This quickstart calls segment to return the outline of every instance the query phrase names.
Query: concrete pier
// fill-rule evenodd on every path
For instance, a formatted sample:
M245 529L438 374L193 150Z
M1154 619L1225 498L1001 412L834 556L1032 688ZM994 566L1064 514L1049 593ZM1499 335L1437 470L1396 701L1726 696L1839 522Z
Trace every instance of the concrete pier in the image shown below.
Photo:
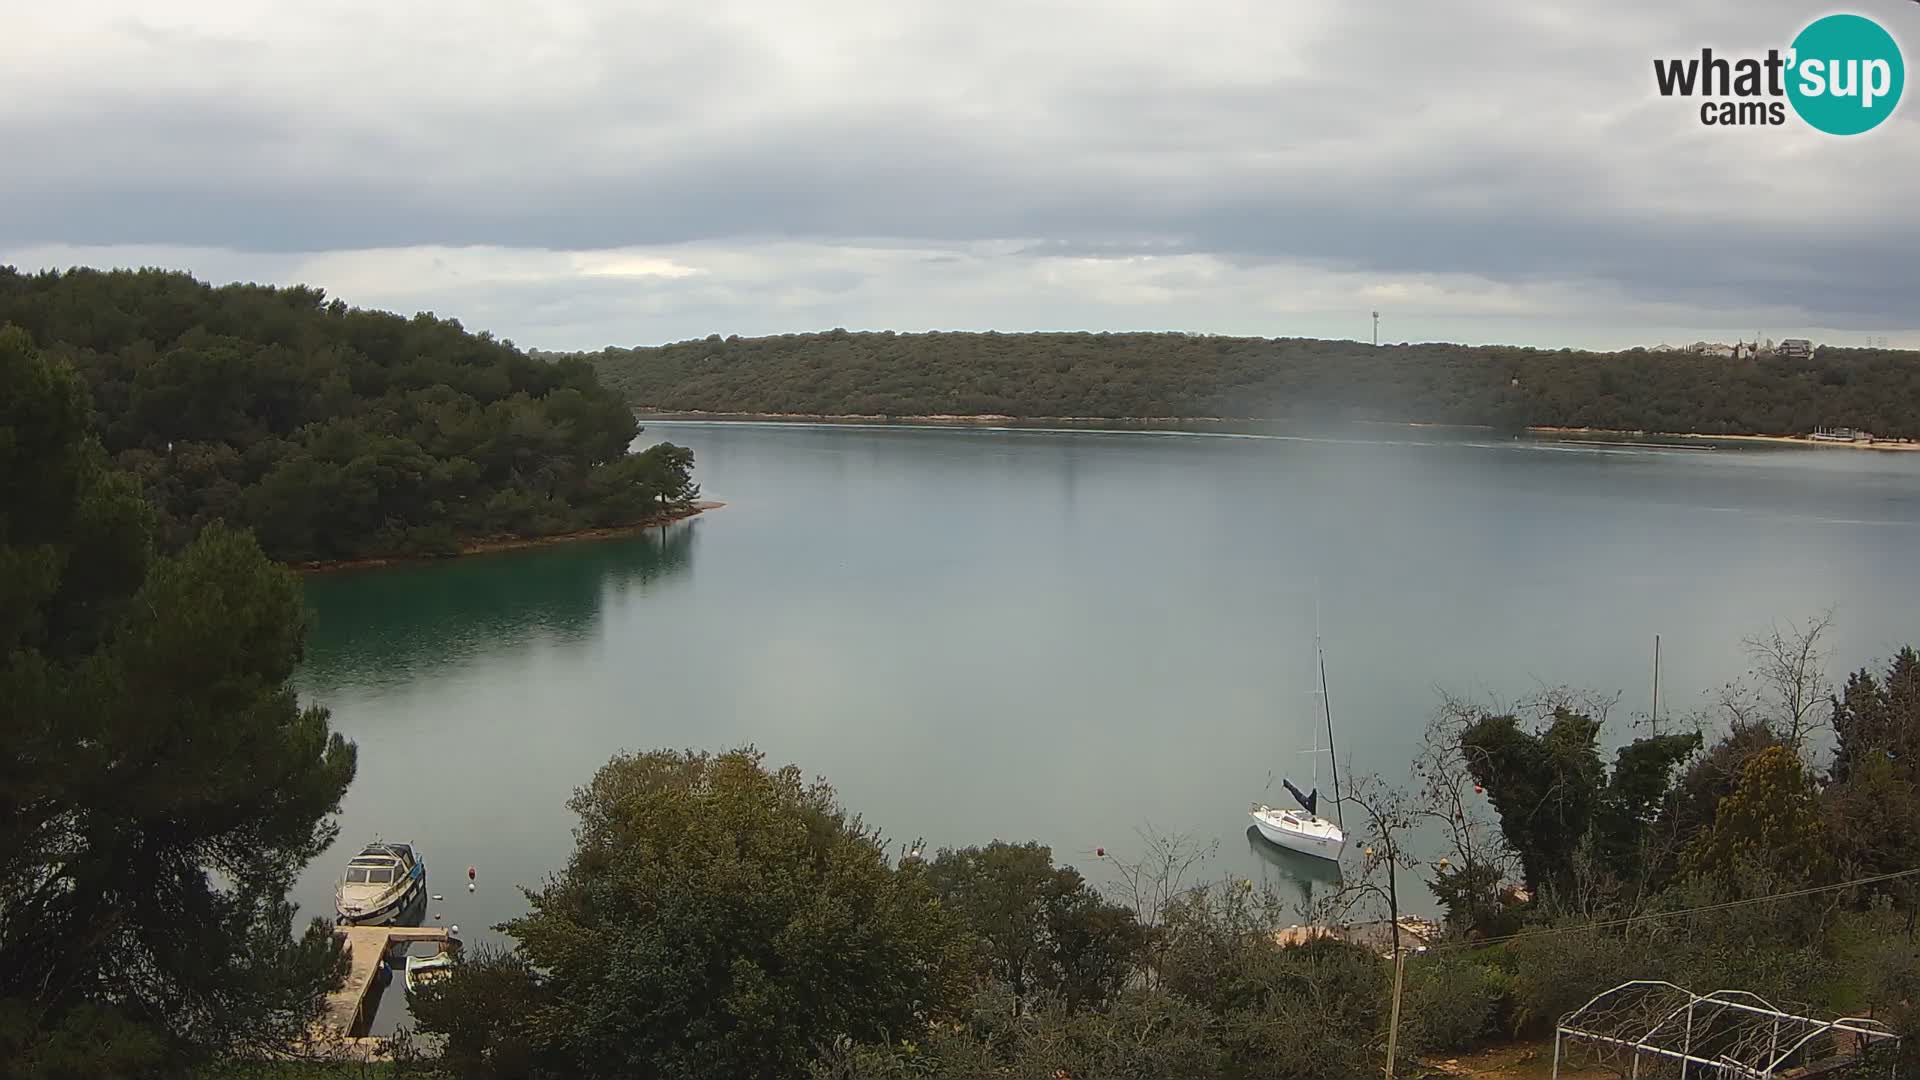
M452 942L457 949L458 941L445 928L436 927L339 926L334 933L343 940L349 961L349 970L343 985L328 996L316 1036L330 1040L359 1041L373 1018L367 1008L381 961L393 947L419 941ZM393 971L396 980L403 977L403 966Z

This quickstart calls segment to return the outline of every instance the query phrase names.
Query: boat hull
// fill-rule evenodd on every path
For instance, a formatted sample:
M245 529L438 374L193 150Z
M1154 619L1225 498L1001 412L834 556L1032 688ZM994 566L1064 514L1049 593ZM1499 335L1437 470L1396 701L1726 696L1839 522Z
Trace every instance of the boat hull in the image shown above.
M1263 838L1274 844L1303 854L1337 862L1344 849L1344 837L1318 835L1291 830L1256 810L1250 814L1253 823Z

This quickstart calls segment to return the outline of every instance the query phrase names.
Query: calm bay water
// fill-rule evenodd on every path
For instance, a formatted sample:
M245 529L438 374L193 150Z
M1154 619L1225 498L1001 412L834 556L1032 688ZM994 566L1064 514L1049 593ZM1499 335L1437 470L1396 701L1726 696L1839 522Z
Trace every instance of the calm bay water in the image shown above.
M1920 638L1920 455L1822 450L1675 451L1462 439L1385 428L1327 439L656 421L642 438L692 446L705 495L728 506L648 536L309 579L315 621L298 688L360 746L360 772L342 810L342 840L301 878L302 909L331 918L332 883L350 852L376 834L421 845L440 913L472 942L525 908L517 889L561 868L571 847L568 795L618 750L756 746L822 776L897 845L923 835L932 847L1035 838L1103 882L1093 848L1134 853L1143 825L1220 843L1205 872L1270 879L1289 873L1247 843L1247 802L1285 797L1272 773L1302 780L1317 706L1313 660L1316 603L1342 760L1399 781L1443 691L1508 699L1556 683L1622 692L1617 718L1647 707L1653 634L1662 635L1662 713L1678 716L1743 669L1742 635L1835 605L1835 676ZM376 1032L396 1022L398 993L389 995Z

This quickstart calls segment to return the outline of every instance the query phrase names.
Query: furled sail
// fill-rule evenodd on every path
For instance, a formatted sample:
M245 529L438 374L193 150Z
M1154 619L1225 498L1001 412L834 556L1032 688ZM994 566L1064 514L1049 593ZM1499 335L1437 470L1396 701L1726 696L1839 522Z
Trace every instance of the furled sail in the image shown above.
M1317 788L1311 792L1304 794L1288 780L1282 779L1283 784L1308 815L1315 815L1317 802Z

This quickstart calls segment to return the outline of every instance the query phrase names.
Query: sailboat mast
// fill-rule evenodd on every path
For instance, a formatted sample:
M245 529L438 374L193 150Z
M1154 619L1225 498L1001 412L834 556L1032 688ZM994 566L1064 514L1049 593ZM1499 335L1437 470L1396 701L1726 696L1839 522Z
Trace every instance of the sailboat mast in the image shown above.
M1337 759L1335 750L1329 698L1326 689L1324 655L1319 648L1318 637L1316 634L1316 653L1318 658L1321 687L1321 693L1329 738L1329 755L1334 786L1336 821L1344 831L1344 825Z
M1343 804L1338 773L1338 766L1331 717L1330 703L1325 674L1324 654L1321 645L1321 610L1318 578L1315 580L1315 650L1323 709L1329 740L1328 752L1334 788L1336 821L1344 831ZM1315 759L1317 770L1317 753Z
M1660 634L1655 634L1654 653L1652 693L1651 718L1651 734L1658 736L1659 710L1659 680L1660 658Z

